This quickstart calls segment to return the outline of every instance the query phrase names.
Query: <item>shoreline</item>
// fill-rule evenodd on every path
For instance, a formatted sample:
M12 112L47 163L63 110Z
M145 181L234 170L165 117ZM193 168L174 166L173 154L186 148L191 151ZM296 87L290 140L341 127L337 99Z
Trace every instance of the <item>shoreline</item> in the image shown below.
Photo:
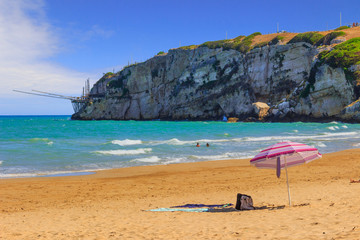
M250 165L249 159L239 160L226 160L132 167L99 171L93 175L48 177L0 179L0 230L4 239L155 239L240 239L272 239L323 239L360 239L360 224L357 220L360 209L360 200L358 196L360 189L360 183L350 183L349 179L360 179L360 149L351 149L338 152L324 154L322 159L288 169L291 194L293 207L288 207L288 202L285 173L283 170L280 180L275 177L275 170L259 169ZM255 207L269 207L264 210L205 213L170 212L150 212L146 210L188 204L212 204L235 203L237 192L252 196Z

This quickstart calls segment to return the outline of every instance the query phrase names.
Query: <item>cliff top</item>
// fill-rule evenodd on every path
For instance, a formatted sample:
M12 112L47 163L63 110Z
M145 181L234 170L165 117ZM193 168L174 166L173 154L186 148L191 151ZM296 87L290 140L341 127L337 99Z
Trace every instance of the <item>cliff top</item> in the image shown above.
M267 45L275 44L280 41L284 44L288 43L304 41L316 46L325 45L329 45L332 40L338 37L343 37L347 40L357 37L360 37L360 27L356 27L348 28L344 26L333 30L325 31L317 31L301 33L293 33L285 32L269 34L262 35L261 33L257 32L252 34L248 36L239 36L235 38L231 39L222 40L214 41L209 41L199 45L184 46L176 49L193 49L204 46L211 48L218 48L222 47L226 49L235 49L241 52L245 53L253 48L260 47ZM333 44L335 45L341 42L338 42Z

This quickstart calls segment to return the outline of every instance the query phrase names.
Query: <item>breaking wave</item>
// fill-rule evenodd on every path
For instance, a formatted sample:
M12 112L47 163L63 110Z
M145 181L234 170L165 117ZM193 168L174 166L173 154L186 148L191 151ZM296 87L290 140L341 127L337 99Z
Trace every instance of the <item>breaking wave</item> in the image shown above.
M114 144L122 146L137 145L142 144L142 141L140 140L134 140L126 139L124 140L114 140L110 142L113 144Z
M150 153L153 150L150 148L138 148L140 149L128 150L110 150L98 151L94 151L94 153L106 155L134 155Z
M340 128L337 126L332 126L327 128L330 130L332 130L334 131Z
M292 135L274 136L252 137L233 138L221 139L208 139L186 140L183 141L176 138L171 139L162 141L151 141L147 144L154 145L159 145L163 144L172 145L195 145L196 143L200 143L200 145L208 143L215 143L238 142L257 142L280 141L299 141L311 139L318 140L316 139L323 140L345 139L351 136L359 134L356 132L340 132L336 133L330 132L324 132L317 135L298 135L290 136ZM328 129L334 131L340 127L335 126L333 127L328 127Z
M32 138L30 139L29 140L29 141L34 143L38 142L42 142L48 144L48 145L52 145L53 143L53 141L52 141L47 138Z
M152 157L144 158L139 158L132 160L135 161L144 162L151 163L155 163L160 161L161 159L159 157L155 156L150 156Z

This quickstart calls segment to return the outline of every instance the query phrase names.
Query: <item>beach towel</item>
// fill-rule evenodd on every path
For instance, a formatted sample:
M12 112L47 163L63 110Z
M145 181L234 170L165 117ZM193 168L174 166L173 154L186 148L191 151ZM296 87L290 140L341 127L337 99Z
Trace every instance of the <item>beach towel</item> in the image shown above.
M215 209L219 210L220 209L225 209L234 204L220 204L214 205L196 204L185 204L187 205L175 206L168 208L160 208L147 210L147 211L160 212L173 212L177 211L186 212L209 212L214 210Z
M177 206L173 206L170 208L199 208L206 207L210 208L219 207L225 207L234 205L232 204L228 203L230 204L220 204L214 205L198 204L188 204Z
M159 208L155 209L151 209L147 211L160 212L173 212L177 211L186 212L205 212L209 211L209 208L193 208L189 209L183 208Z

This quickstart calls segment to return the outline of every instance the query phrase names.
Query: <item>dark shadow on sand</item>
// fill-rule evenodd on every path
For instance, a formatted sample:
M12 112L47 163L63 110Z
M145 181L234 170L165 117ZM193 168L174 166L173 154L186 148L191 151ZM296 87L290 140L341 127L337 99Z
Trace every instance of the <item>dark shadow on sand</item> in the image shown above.
M217 213L218 212L239 212L248 211L261 210L265 210L265 209L269 210L273 210L284 209L285 207L285 205L280 205L282 206L276 206L268 207L270 206L255 207L255 209L251 210L238 210L232 207L228 208L213 208L208 210L207 212Z

